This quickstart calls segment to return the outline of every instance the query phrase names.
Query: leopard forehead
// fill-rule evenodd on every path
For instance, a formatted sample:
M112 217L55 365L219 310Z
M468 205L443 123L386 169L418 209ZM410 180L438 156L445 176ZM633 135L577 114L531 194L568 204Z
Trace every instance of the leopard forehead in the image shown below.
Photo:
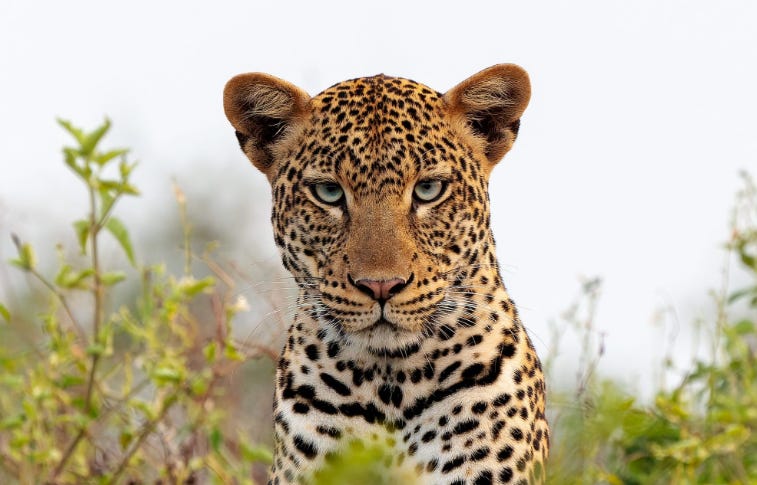
M408 184L423 176L448 176L470 171L473 179L481 175L479 164L471 148L462 143L446 110L446 104L441 94L419 83L407 79L378 75L345 81L331 87L312 98L310 119L303 131L303 139L286 159L295 159L296 164L283 163L279 171L279 177L286 176L288 183L302 175L332 175L359 197L374 194L400 193Z

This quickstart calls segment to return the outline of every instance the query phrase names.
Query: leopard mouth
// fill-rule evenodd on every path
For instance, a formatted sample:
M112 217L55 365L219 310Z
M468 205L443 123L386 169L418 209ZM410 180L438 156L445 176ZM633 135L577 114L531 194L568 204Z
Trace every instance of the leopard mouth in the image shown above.
M359 330L360 333L368 332L372 332L378 330L387 330L389 331L400 332L404 330L398 325L388 320L382 315L373 323Z

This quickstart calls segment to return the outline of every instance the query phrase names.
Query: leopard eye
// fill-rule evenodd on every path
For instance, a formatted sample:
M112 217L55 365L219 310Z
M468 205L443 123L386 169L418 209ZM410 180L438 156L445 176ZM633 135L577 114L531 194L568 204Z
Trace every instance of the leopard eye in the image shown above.
M311 186L311 191L317 199L326 204L333 205L338 205L342 200L344 196L344 192L340 185L334 182L324 182L322 183L318 183Z
M445 186L445 182L438 180L427 180L425 181L421 181L417 183L414 189L413 195L416 200L423 203L431 202L439 198L442 193Z

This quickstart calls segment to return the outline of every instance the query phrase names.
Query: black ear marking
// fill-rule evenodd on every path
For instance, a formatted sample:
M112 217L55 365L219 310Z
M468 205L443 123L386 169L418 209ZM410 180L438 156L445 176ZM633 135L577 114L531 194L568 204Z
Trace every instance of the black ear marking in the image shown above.
M229 81L224 90L224 109L229 120L234 127L240 147L256 167L270 176L274 162L275 144L285 136L306 114L309 100L309 96L298 88L280 79L262 73L252 73L237 75Z
M239 131L235 130L235 134L239 144L243 151L244 151L246 142L248 141L250 137Z

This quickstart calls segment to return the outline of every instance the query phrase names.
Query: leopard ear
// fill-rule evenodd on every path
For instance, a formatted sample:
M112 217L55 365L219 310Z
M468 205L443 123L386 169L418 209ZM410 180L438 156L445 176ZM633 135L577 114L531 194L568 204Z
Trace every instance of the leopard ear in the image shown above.
M456 86L445 94L444 98L453 116L463 122L465 131L469 134L473 134L477 143L481 147L493 167L510 149L517 135L520 123L520 119L528 104L531 91L529 77L525 70L515 64L499 64L479 72Z
M225 114L235 130L241 148L255 166L271 178L274 170L277 143L287 137L307 115L309 97L306 93L295 86L276 77L261 73L238 74L226 83L223 96Z

